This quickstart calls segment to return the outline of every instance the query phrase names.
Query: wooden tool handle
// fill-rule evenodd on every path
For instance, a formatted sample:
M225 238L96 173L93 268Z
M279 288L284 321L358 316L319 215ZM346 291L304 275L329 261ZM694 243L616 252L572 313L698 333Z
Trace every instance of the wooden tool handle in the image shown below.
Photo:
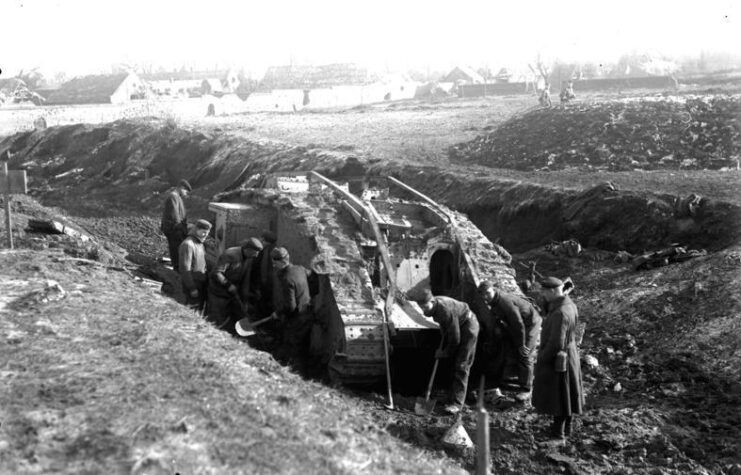
M439 360L440 359L436 358L434 363L433 368L430 379L428 385L425 398L427 400L429 400L437 369L438 368Z

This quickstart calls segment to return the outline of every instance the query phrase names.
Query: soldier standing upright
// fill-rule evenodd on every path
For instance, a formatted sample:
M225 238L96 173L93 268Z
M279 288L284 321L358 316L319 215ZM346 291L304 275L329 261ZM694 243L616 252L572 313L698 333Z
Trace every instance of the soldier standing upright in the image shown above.
M167 193L164 203L164 207L161 222L161 230L168 240L168 245L169 255L173 270L177 272L179 269L179 247L188 234L188 230L186 210L183 199L187 197L188 193L192 190L191 186L187 180L181 180L177 187Z
M275 312L281 322L282 328L282 347L279 351L294 365L298 367L302 374L308 375L310 334L313 321L310 293L307 276L307 271L303 266L291 264L288 251L282 247L276 247L271 253L272 263L275 274L274 300Z
M555 442L562 443L565 437L571 435L572 416L583 412L584 400L579 353L576 344L576 331L578 319L578 312L575 304L564 292L564 281L550 276L542 282L543 294L547 302L548 313L542 327L540 347L537 357L532 402L537 412L554 416L550 434Z
M204 242L210 231L211 225L207 220L198 220L189 233L187 238L180 244L179 251L179 257L180 263L179 268L183 289L186 299L186 304L199 311L203 310L206 298L207 284L207 269Z

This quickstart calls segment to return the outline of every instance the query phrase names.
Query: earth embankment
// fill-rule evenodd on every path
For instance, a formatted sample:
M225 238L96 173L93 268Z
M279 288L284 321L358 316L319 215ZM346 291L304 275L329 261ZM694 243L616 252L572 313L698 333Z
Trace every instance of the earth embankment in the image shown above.
M719 249L738 241L741 236L741 209L739 205L692 194L690 189L685 195L623 190L609 182L585 189L533 183L498 177L494 174L466 168L449 169L444 167L377 159L336 149L293 146L274 141L247 140L235 134L180 128L168 120L125 120L99 126L81 125L57 127L14 135L0 142L0 153L10 152L11 168L23 168L29 171L31 186L47 202L57 204L70 200L76 203L68 208L106 214L105 203L115 202L119 213L125 209L146 214L157 213L160 194L182 178L189 179L201 200L199 209L205 212L205 204L214 194L238 188L247 183L254 175L286 170L317 170L331 177L346 175L392 175L410 184L442 203L467 214L489 238L516 252L563 239L576 238L584 245L614 251L642 252L677 243L696 248Z
M741 152L741 95L718 95L713 96L648 97L568 104L552 108L538 108L510 118L493 130L471 141L452 146L449 152L452 162L475 163L490 167L524 170L556 170L572 167L608 170L706 169L737 168Z

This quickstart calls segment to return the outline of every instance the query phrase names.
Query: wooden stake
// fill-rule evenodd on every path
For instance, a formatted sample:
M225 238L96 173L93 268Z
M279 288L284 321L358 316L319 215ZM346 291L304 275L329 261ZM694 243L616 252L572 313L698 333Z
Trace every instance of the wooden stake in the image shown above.
M476 475L490 475L490 437L488 413L484 406L484 384L485 378L482 374L480 381L478 399L477 415L476 440L477 449L476 454Z
M11 204L10 183L8 167L8 162L3 160L3 177L6 181L6 186L4 195L5 205L6 224L7 234L7 240L9 249L13 249L12 225L11 210Z

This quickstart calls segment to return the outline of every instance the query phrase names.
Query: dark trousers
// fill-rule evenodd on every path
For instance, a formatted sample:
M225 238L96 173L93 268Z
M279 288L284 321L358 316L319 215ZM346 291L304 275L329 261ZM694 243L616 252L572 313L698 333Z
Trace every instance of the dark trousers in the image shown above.
M571 435L572 416L570 415L568 416L563 415L559 416L554 416L553 423L551 429L553 437L561 438L566 437Z
M204 310L207 297L207 284L206 275L199 273L193 273L193 281L198 291L198 297L191 297L189 289L183 284L182 289L185 296L185 304L190 307L200 312Z
M290 364L296 367L302 374L307 375L309 367L309 353L310 337L313 320L313 314L300 314L295 316L287 317L284 322L282 342L283 348L282 352L288 360Z
M184 239L182 232L178 231L171 231L165 234L168 242L168 247L169 255L171 262L173 270L177 272L178 271L179 257L179 247Z
M527 337L525 344L529 349L529 352L525 355L520 353L519 348L512 348L516 354L518 381L519 385L526 391L531 391L534 377L534 361L540 333L540 324L536 324L534 328L529 331Z
M476 317L473 313L469 313L469 319L460 327L460 342L455 355L453 381L451 389L451 402L460 406L464 403L467 390L468 381L471 367L473 363L479 331L479 324Z
M236 334L235 324L242 316L242 309L237 299L229 295L225 296L219 295L209 292L206 309L209 320L220 329L223 329L233 334Z

